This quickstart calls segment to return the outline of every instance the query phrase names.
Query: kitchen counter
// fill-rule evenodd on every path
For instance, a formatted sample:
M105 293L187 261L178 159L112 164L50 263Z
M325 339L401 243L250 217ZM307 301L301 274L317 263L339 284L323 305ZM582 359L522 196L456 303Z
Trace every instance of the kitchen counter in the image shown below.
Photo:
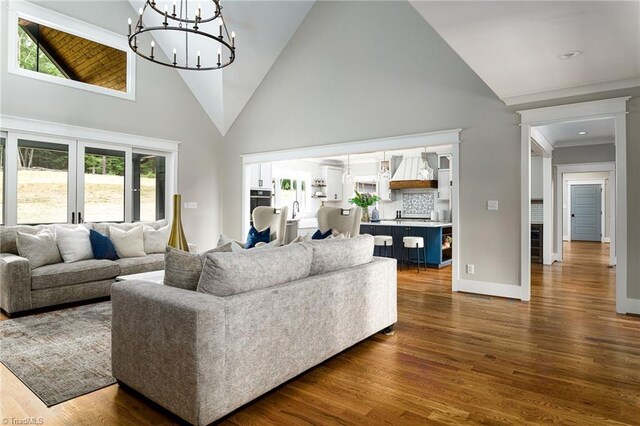
M452 222L425 221L417 220L404 219L402 220L382 220L379 222L362 222L362 225L381 226L389 226L412 227L424 227L429 228L448 227L452 226Z

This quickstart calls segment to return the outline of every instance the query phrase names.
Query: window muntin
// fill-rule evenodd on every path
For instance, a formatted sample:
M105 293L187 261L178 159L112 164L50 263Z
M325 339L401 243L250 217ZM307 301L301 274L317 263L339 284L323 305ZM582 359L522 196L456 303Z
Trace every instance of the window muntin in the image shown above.
M6 139L4 136L0 136L0 225L5 223L4 211L5 205L5 184L4 186L5 178L5 155Z

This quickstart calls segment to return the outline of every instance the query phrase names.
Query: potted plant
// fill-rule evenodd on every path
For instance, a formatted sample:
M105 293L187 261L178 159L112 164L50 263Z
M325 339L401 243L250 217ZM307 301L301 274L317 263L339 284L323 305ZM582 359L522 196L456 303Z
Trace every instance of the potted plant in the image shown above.
M349 203L356 205L362 209L362 222L368 222L370 221L368 208L374 204L381 199L377 195L368 193L359 193L358 191L354 191L356 196L350 199L349 198Z

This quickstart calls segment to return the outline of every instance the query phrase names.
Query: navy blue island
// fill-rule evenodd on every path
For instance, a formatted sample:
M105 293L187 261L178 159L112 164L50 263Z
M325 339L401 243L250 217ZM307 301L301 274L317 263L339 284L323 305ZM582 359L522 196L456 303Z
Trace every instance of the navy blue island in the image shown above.
M424 253L424 259L421 255L421 261L426 258L427 267L434 268L440 268L450 264L452 259L452 223L422 220L400 219L402 220L385 220L378 222L362 222L360 230L361 234L380 235L392 236L393 240L393 253L395 258L400 262L402 258L403 249L402 245L403 237L410 236L423 237L425 242ZM410 262L416 263L416 250L409 250L405 252L405 260L408 255ZM379 253L376 247L375 254L381 256L391 256L391 250L387 253L383 250Z

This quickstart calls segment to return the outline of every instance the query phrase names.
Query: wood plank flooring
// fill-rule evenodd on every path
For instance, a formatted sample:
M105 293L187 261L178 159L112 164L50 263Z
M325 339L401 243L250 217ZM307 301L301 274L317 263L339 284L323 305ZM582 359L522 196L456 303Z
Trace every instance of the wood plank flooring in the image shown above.
M232 425L431 424L528 424L551 423L594 425L621 423L640 425L640 318L615 314L615 270L607 267L608 245L575 242L565 245L565 262L551 267L532 265L532 299L530 303L466 294L452 294L450 290L450 268L417 273L413 269L399 272L399 319L394 336L376 335L289 382L223 419L220 423ZM85 425L175 425L178 420L136 394L115 385L47 409L6 367L0 366L0 418L42 417L44 424Z

